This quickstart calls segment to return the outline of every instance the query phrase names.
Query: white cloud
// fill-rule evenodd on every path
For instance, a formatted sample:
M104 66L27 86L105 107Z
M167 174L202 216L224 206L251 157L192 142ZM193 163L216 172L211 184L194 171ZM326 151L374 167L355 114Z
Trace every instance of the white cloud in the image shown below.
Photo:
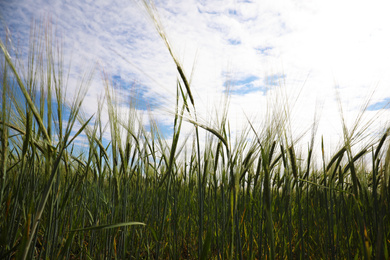
M286 78L280 82L282 90L293 99L292 127L297 133L309 127L313 120L316 102L322 105L322 116L318 133L331 142L337 143L341 135L340 119L334 85L338 86L346 118L353 118L373 86L377 89L372 99L373 103L381 101L390 96L390 75L387 70L390 57L390 28L390 18L387 14L387 1L238 1L234 0L228 1L181 1L167 0L157 2L157 8L168 37L187 74L190 75L195 60L195 72L192 84L192 89L200 118L209 119L213 114L213 109L219 109L226 80L240 79L253 75L259 77L258 83L275 74L285 74ZM102 68L111 76L118 75L129 84L136 82L149 88L144 97L155 98L163 107L155 109L154 114L164 125L171 122L167 109L174 110L177 71L167 50L159 37L146 13L135 1L36 1L32 4L22 0L2 4L5 22L14 30L13 34L27 39L32 14L37 18L49 14L54 24L62 34L65 48L64 53L67 58L72 54L73 69L78 73L97 60ZM231 126L241 127L246 119L242 111L252 118L264 115L266 101L262 93L252 92L244 95L232 95L231 100ZM97 110L97 96L104 91L99 69L94 79L85 103L87 113L92 114ZM72 79L68 90L76 92ZM388 117L382 116L380 122L388 121ZM291 97L300 93L298 100ZM240 44L229 44L229 40Z

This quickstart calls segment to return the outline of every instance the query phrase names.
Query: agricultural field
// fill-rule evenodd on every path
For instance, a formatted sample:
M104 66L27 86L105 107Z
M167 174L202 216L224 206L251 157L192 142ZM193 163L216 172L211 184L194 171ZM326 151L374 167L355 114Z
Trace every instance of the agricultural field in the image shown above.
M342 144L334 151L327 151L314 121L310 143L298 148L289 128L289 107L278 101L259 130L249 120L246 129L233 139L227 117L228 101L218 116L218 125L197 119L197 103L192 94L190 77L186 74L156 21L157 28L177 67L176 110L172 113L173 133L168 139L164 138L156 122L150 117L149 128L145 127L133 104L129 103L129 112L125 119L116 106L120 98L109 79L105 77L105 96L100 99L99 110L91 117L86 117L81 109L94 69L82 75L73 103L66 102L67 76L61 50L50 31L34 26L30 40L27 66L22 66L14 49L3 38L0 44L1 81L0 154L0 259L389 259L390 239L390 164L389 128L377 134L369 145L358 146L366 128L357 118L355 127L349 128L344 124ZM80 134L87 136L88 146L80 153L74 142ZM192 124L193 135L183 135L182 124ZM108 113L108 123L103 122L102 113ZM319 150L314 151L314 142L320 142ZM110 142L103 140L106 133L110 134Z

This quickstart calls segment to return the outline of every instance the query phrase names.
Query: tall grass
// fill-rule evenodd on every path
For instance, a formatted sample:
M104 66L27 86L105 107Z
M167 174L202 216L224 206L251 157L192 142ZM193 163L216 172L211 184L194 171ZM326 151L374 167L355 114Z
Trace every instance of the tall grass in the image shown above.
M98 110L92 118L84 118L81 107L92 77L93 69L81 78L73 104L66 104L66 78L61 50L55 46L50 27L32 30L27 70L23 68L12 48L1 41L1 130L0 259L7 259L76 259L105 259L109 258L152 259L298 259L354 259L364 258L387 259L390 240L389 200L390 192L389 165L390 159L389 130L384 131L377 141L359 151L352 150L357 132L344 126L344 141L337 151L327 151L321 146L322 166L317 169L312 162L316 130L315 122L307 153L301 153L289 129L289 109L284 101L271 109L259 130L248 119L248 126L238 137L232 137L227 117L228 101L219 116L218 125L201 121L196 111L196 102L191 91L191 80L174 54L152 5L145 4L177 67L178 76L172 138L170 144L164 139L151 116L148 130L131 102L125 119L118 106L120 100L108 76L104 75L105 95L98 101ZM85 154L75 153L75 139L82 133L88 138L88 150ZM194 136L183 136L182 126L184 120L194 126ZM106 126L102 119L103 107L107 107L109 119ZM109 128L110 144L106 145L103 136ZM370 159L371 169L363 163ZM201 149L202 137L206 145ZM206 130L203 136L200 129Z

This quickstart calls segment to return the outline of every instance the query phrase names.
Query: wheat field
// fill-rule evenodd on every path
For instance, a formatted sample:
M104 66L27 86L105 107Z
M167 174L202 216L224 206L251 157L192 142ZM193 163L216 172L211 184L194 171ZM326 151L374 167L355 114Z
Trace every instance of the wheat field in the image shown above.
M261 129L256 129L249 120L246 130L236 137L231 138L226 106L219 114L219 126L198 119L196 111L197 103L192 94L190 80L172 51L152 7L146 6L177 67L178 79L176 83L176 108L172 115L173 133L169 142L164 138L155 121L150 119L151 128L146 128L133 105L129 104L129 115L125 120L117 110L115 89L109 79L105 79L105 96L100 99L98 111L91 117L86 117L81 109L94 69L82 75L73 103L65 102L67 78L61 50L50 30L37 26L30 39L27 67L23 67L8 41L0 41L1 82L0 153L1 158L0 223L0 259L389 259L390 233L389 205L390 197L390 156L389 129L384 129L371 144L358 149L356 142L363 133L357 125L352 128L344 127L342 144L336 151L326 151L321 136L313 127L311 142L306 147L297 147L286 126L289 120L286 106L272 111ZM79 135L87 136L88 148L81 154L74 143ZM182 123L190 123L194 130L191 136L182 135ZM318 151L313 151L315 139L322 144ZM101 118L104 112L109 113L107 125ZM104 141L104 133L110 133L110 143Z

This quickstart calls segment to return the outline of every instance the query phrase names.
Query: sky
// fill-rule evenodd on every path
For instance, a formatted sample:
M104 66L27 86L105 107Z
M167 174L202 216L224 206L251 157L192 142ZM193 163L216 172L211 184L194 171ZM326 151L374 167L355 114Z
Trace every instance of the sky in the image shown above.
M232 134L238 134L249 118L256 128L260 129L268 107L273 98L278 97L278 102L289 103L291 115L291 132L295 137L308 132L300 142L305 147L310 137L310 131L316 111L319 118L317 140L322 136L327 146L334 150L342 139L342 131L339 104L341 104L347 125L351 127L361 109L370 97L368 108L365 114L367 118L378 118L369 127L369 131L376 133L384 130L390 118L388 107L390 99L390 21L388 1L366 1L314 0L310 1L238 0L158 0L155 5L165 32L174 51L188 76L193 72L191 86L199 119L212 125L217 122L215 114L222 111L224 94L230 90L229 120ZM97 99L104 91L102 77L103 72L121 89L120 97L137 96L137 109L141 112L149 110L155 117L168 139L172 129L177 73L176 67L145 9L139 1L133 0L104 1L81 0L77 1L61 0L16 0L10 1L0 0L0 14L3 25L0 30L0 36L4 39L6 25L18 46L28 48L28 37L32 19L48 18L62 39L65 57L71 62L72 70L68 91L77 92L76 82L81 72L97 64L95 73L83 107L86 114L91 115L97 111ZM189 132L194 129L188 123L183 130Z

